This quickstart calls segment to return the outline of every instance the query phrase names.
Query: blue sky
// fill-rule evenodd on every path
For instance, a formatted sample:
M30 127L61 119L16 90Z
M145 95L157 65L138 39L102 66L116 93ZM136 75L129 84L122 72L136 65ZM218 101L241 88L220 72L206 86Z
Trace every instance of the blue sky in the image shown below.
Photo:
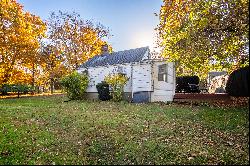
M75 11L80 14L83 19L87 19L91 20L95 22L99 22L108 27L111 31L112 36L108 39L106 39L113 47L114 51L117 51L146 46L150 46L151 49L155 40L155 33L154 29L157 25L159 23L159 19L153 14L159 12L162 1L160 0L16 0L24 6L24 10L32 13L39 16L45 21L49 16L52 11Z

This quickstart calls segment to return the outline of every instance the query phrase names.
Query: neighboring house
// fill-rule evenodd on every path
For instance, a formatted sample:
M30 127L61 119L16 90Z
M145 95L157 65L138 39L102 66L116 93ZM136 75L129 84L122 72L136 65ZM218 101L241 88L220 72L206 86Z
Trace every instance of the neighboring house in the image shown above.
M105 76L109 74L116 73L120 73L125 74L129 79L124 88L124 99L134 102L141 102L172 101L175 93L175 71L173 62L166 62L166 60L155 59L151 59L149 47L145 47L139 48L116 52L108 53L107 47L103 47L103 53L90 59L85 63L81 65L77 71L80 73L87 73L90 80L89 85L86 91L89 98L98 98L98 94L97 92L96 85L104 80Z
M207 82L207 86L210 87L212 79L215 77L225 75L228 73L225 71L212 71L208 73Z
M212 80L211 78L210 85L208 91L210 93L226 93L226 89L225 91L226 86L229 76L230 75L224 74L226 75L215 76Z

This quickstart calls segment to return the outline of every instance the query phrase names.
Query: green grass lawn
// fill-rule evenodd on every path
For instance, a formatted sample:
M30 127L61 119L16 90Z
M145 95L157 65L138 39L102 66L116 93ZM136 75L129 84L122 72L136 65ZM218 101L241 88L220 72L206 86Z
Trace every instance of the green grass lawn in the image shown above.
M152 103L146 104L134 104L123 102L119 103L109 102L74 101L64 102L68 98L60 96L52 96L48 97L35 97L15 99L0 99L0 164L102 164L249 164L249 113L248 108L232 108L228 109L218 108L212 108L205 106L193 106L185 105Z

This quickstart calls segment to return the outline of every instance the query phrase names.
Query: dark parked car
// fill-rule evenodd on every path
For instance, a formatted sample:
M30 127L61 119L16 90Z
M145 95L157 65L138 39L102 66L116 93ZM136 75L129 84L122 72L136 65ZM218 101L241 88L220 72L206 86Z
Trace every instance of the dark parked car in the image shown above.
M200 93L199 84L199 77L197 76L179 76L181 77L176 77L176 93Z

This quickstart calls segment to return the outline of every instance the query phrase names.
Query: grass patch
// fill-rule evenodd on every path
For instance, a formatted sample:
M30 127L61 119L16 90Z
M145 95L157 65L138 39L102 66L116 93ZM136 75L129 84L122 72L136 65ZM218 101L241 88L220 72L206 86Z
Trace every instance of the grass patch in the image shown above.
M86 164L200 164L249 164L249 113L248 108L212 108L205 106L197 106L193 107L186 105L164 104L153 103L143 104L134 104L123 102L120 103L110 102L73 101L65 102L66 98L61 96L52 96L46 97L43 96L39 97L35 97L15 99L0 99L0 164Z

